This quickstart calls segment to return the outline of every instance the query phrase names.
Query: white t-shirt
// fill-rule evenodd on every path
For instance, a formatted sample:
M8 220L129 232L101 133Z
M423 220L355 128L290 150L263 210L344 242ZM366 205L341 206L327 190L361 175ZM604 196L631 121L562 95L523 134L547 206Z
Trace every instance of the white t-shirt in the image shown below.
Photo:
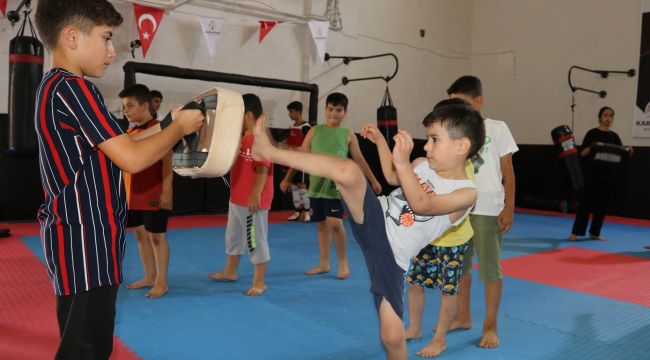
M452 226L457 226L469 214L469 210L454 223L450 222L449 215L441 216L425 216L414 214L410 208L400 186L387 196L380 196L379 200L386 217L385 221L388 238L397 264L407 272L411 259L416 255L434 239L438 237ZM446 194L462 188L476 188L472 180L456 180L441 178L429 165L428 161L424 161L413 169L418 177L420 184L431 197L441 194Z
M498 216L505 206L505 193L502 181L503 177L501 167L501 157L509 154L513 154L518 151L517 145L506 123L502 121L490 119L485 119L486 138L484 146L480 149L477 155L473 160L475 179L478 195L477 201L472 213L477 215Z

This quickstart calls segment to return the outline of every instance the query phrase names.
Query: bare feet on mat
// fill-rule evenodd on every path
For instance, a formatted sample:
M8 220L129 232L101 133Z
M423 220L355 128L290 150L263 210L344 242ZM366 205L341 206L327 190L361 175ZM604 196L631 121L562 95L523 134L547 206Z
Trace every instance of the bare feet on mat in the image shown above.
M410 340L422 339L422 335L421 328L417 329L413 327L409 326L409 327L405 329L405 337L407 341Z
M570 234L568 238L568 241L577 241L577 235L575 234Z
M472 324L471 320L466 320L468 321L462 320L458 320L454 319L450 325L448 332L450 332L458 330L470 330L472 326ZM437 324L435 328L434 327L434 332L437 332L438 328Z
M254 285L247 291L246 295L249 296L259 296L263 294L267 289L266 285L262 284L263 285Z
M153 279L148 279L144 278L127 285L127 289L137 289L147 287L151 287L155 284Z
M329 266L328 266L320 264L315 267L306 271L305 274L308 275L316 275L320 274L327 273L330 271Z
M427 358L430 358L438 356L446 350L446 343L435 340L431 340L427 345L416 353L419 356Z
M228 273L221 271L223 272L209 273L208 276L209 278L214 280L217 281L224 281L228 282L232 281L236 281L238 278L236 274L232 274Z
M490 328L486 329L484 329L483 333L478 345L479 347L491 349L491 348L495 348L499 346L499 340L496 329Z
M342 280L348 278L350 274L349 267L347 261L345 262L339 262L338 269L337 279Z
M144 295L148 298L159 298L165 295L168 291L168 287L165 285L156 285L149 291Z
M594 240L603 241L607 241L607 239L603 237L594 235L590 235L590 239Z

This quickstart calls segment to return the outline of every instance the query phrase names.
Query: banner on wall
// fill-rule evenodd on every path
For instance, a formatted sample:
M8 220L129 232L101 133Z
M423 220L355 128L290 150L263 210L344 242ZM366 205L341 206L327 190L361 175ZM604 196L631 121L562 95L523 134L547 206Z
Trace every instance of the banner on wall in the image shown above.
M259 42L260 44L263 40L268 34L275 26L279 22L275 21L259 20L260 25Z
M326 51L326 45L329 27L329 21L309 21L308 24L313 40L317 50L318 56L321 62L324 62L324 58Z
M644 0L643 6L641 34L640 55L638 73L637 93L633 119L633 137L650 137L650 1Z
M165 11L162 9L153 8L134 4L134 9L136 25L138 30L139 40L140 40L143 53L143 57L145 57L162 20Z
M216 54L217 47L220 39L223 26L225 19L199 17L199 19L203 32L205 38L207 43L209 52L213 58Z
M1 11L3 15L6 15L6 12L7 0L0 0L0 13Z

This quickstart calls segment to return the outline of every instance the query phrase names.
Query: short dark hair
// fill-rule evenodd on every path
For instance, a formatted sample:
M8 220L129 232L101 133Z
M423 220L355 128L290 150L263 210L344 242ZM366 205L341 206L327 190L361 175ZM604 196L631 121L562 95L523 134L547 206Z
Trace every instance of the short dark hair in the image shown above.
M247 93L242 96L244 104L245 113L251 112L256 120L262 115L263 110L260 98L256 95L251 93Z
M152 98L156 97L161 99L162 101L163 97L163 96L161 92L157 90L151 90L150 93Z
M480 79L478 77L470 75L462 76L452 83L452 84L447 90L447 95L456 94L462 94L467 95L473 98L483 95L482 86Z
M347 112L348 100L347 96L343 94L338 92L334 92L334 93L329 94L326 99L326 107L327 105L338 106L342 106Z
M144 85L140 84L135 84L123 90L117 95L121 98L131 97L136 99L139 104L147 103L151 103L152 99L151 93L148 87Z
M612 107L606 106L605 106L601 108L598 113L598 118L600 119L605 111L607 110L611 110L613 116L614 114L615 116L615 112Z
M293 101L287 105L287 109L290 110L296 111L300 113L302 113L303 106L301 102L297 101Z
M78 27L82 32L87 34L91 32L93 27L104 25L115 27L119 26L123 21L122 17L112 4L106 0L39 0L35 16L35 23L41 38L46 48L53 49L56 47L58 38L64 27L71 25Z
M424 118L423 124L426 128L440 121L442 127L446 129L451 139L469 138L471 145L466 158L470 158L476 154L484 144L485 140L485 128L483 119L480 113L474 109L470 104L461 99L446 99L438 103L428 115Z

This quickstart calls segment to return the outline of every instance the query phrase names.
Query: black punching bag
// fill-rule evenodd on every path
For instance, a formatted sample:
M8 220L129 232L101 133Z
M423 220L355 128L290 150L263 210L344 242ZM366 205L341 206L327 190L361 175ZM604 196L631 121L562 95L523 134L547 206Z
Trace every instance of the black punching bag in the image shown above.
M397 132L397 111L393 104L391 96L387 86L381 106L377 110L377 126L379 130L385 138L390 149L392 149L394 142L393 137Z
M584 186L584 181L580 161L580 156L576 147L576 143L571 130L566 124L555 128L551 131L551 135L558 153L557 159L561 162L566 173L572 190L576 192L582 190Z
M34 118L36 95L37 89L43 76L44 50L42 43L37 39L34 29L27 13L17 36L10 41L9 62L8 119L8 130L3 132L0 146L7 152L17 154L37 154L38 144L34 124ZM32 36L25 36L24 31L27 22L31 30Z

